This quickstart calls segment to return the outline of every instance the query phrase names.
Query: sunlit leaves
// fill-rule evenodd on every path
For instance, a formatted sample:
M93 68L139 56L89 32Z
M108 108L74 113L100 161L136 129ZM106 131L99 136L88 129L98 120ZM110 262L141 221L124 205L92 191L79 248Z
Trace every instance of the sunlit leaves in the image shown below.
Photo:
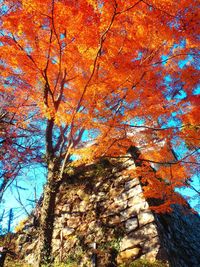
M70 146L70 153L78 153L84 162L101 156L118 156L125 153L130 145L137 145L144 154L143 160L159 162L174 161L170 152L173 135L177 135L186 141L189 147L199 146L198 129L199 124L198 105L198 97L192 94L198 83L198 39L195 33L199 31L197 24L198 13L196 8L197 0L186 1L158 0L135 1L107 0L98 1L92 0L29 1L25 0L20 3L13 0L14 8L2 16L1 34L0 38L1 74L2 81L0 91L4 92L7 85L7 93L16 95L14 105L7 107L8 111L22 116L19 123L25 127L22 123L25 113L30 114L36 108L39 123L44 120L53 122L52 132L56 140L51 141L55 144L55 154L63 155ZM145 194L149 197L160 197L164 194L167 202L171 185L164 183L170 169L166 166L158 170L162 181L153 176L148 177L149 186L145 187ZM172 164L173 180L173 189L181 184L189 173L181 165L177 168ZM87 140L83 140L81 129L90 133L96 133L91 147L82 148ZM129 126L135 117L143 121L147 128L139 131ZM21 105L25 98L27 106L32 106L33 110L29 111Z

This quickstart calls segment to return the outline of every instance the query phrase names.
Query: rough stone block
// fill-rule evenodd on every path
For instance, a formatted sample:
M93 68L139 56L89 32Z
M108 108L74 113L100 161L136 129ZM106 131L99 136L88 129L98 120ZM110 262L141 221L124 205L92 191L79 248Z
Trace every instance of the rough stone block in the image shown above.
M136 231L132 232L127 236L122 239L120 245L121 252L122 251L131 248L132 248L140 244L140 243L144 243L145 241L150 239L158 235L157 230L157 229L154 223L152 223L145 226L144 226Z
M142 211L144 212L140 212L138 215L139 225L142 226L149 223L154 221L155 219L151 211Z
M128 170L134 170L136 167L134 161L131 159L130 159L126 161L126 165Z
M139 184L139 180L140 179L134 178L129 181L125 183L125 190L128 190L134 187Z
M67 225L69 228L76 228L81 224L80 219L79 217L71 217L69 220L68 218Z
M132 260L130 259L134 260L137 257L141 250L140 248L132 248L134 249L129 249L119 253L118 257L117 258L117 262L118 264L122 264L128 260Z
M153 238L150 238L152 239L146 241L145 243L144 241L143 248L143 254L150 253L148 252L155 251L157 254L160 248L160 241L158 236L157 236Z
M53 239L60 239L60 229L54 229L53 235Z
M122 194L122 199L129 199L133 197L138 195L138 194L142 193L142 189L141 185L136 185L136 186L128 190Z
M120 214L122 218L122 220L126 220L130 218L131 217L132 217L140 212L140 211L145 210L148 208L148 203L146 201L142 201L144 202L141 202L124 210L125 211L120 212Z
M87 201L81 201L79 208L80 213L81 212L84 212L88 210L90 205L89 206L89 202Z
M116 213L121 211L125 209L126 209L128 201L127 203L127 200L123 201L124 200L115 200L115 202L114 202L109 206L108 207L108 211L111 211L112 213Z
M66 213L61 216L61 221L64 222L69 219L71 218L71 214L70 213Z
M150 262L154 262L158 253L158 250L153 250L141 256L141 259L144 259L149 261Z
M128 219L125 223L125 226L126 232L130 232L134 230L138 227L138 221L137 217L133 217L135 218Z
M34 254L30 254L26 256L26 262L32 266L35 266L36 264L36 256Z
M128 207L130 207L140 203L146 201L144 197L143 198L143 194L138 194L140 195L137 195L133 197L128 200Z
M28 254L34 250L36 249L38 243L37 240L36 241L31 243L31 244L26 247L26 253Z
M61 234L65 240L66 239L67 239L69 235L71 235L75 230L72 228L66 227L62 229L61 232L62 232Z
M112 225L120 224L121 222L120 217L117 215L113 216L110 216L108 219L108 223Z
M115 203L120 202L126 201L127 199L127 194L123 193L121 194L119 196L119 193L117 197L113 198L113 199Z
M78 197L82 199L85 197L86 197L87 194L85 193L83 189L80 189L76 191L76 195L80 196Z
M88 225L88 230L92 230L95 229L96 223L96 221L91 221Z
M62 206L61 209L62 212L70 212L70 204L66 204Z
M119 198L121 201L121 197L118 196L123 192L123 188L121 189L117 187L116 188L112 188L109 193L110 197L110 198L117 199Z
M60 245L61 245L60 239L52 239L52 246L53 252L54 252L60 249Z

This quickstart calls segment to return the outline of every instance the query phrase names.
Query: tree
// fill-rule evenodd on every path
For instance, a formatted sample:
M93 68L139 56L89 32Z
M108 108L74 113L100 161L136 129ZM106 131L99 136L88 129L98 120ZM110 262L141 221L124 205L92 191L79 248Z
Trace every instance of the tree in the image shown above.
M1 168L0 175L0 203L1 203L4 193L8 187L12 184L16 177L20 174L23 169L32 163L41 162L41 156L38 152L40 149L40 144L39 140L40 136L40 130L38 127L34 127L33 121L29 126L24 127L25 122L28 120L27 116L20 114L20 118L12 109L15 109L17 104L18 113L21 109L27 108L25 102L27 101L24 101L19 104L15 103L15 96L11 95L6 91L8 83L7 83L4 91L2 90L0 94L1 103L0 118L0 146L1 150L0 155L0 164ZM19 122L23 119L23 123ZM37 137L33 136L37 134Z
M65 170L76 154L82 163L104 156L118 156L124 154L131 145L138 144L141 134L134 134L135 129L142 128L146 139L142 144L154 148L155 152L140 159L144 162L149 161L166 164L166 160L163 156L171 147L175 141L185 139L193 150L186 158L192 163L192 168L185 167L181 160L168 164L170 181L167 186L164 180L166 174L161 167L158 178L149 173L145 192L148 197L161 197L164 193L168 206L178 200L171 197L172 191L175 187L185 185L185 180L195 168L197 161L194 151L199 152L199 122L197 110L197 96L192 92L197 89L198 79L198 30L197 24L199 3L195 0L186 1L146 0L133 1L111 0L43 0L14 0L4 2L4 9L9 10L2 16L1 33L1 91L15 96L15 105L9 106L7 111L14 112L18 117L18 124L23 126L24 130L31 125L33 119L43 132L45 148L34 148L38 151L44 152L48 172L43 202L41 221L41 250L39 264L50 261L55 201L59 186L63 179ZM163 148L157 145L155 140L164 140L168 146ZM26 99L26 107L20 104Z

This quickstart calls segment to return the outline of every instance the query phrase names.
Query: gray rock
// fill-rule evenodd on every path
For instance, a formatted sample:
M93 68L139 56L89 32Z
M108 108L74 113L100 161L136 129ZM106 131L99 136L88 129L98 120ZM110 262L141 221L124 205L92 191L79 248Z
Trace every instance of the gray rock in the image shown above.
M138 218L140 227L154 221L155 219L151 211L147 210L149 211L143 211L138 214Z
M124 188L125 186L125 190L128 190L139 184L139 179L135 178L131 179L130 181L126 182Z
M60 239L60 229L55 229L54 227L53 235L53 239ZM57 226L57 225L56 224L56 226Z
M123 200L125 201L119 199L117 200L115 200L112 204L108 206L108 212L109 210L112 214L117 213L125 209L126 209L128 201L127 203L127 200Z
M69 218L67 222L67 226L70 228L77 228L81 223L80 219L77 215L77 217L73 217Z
M128 190L122 194L122 199L128 199L138 195L139 194L143 193L142 192L142 190L141 185L138 185Z
M155 251L156 253L157 254L161 246L160 243L159 237L157 236L153 238L151 238L151 239L144 242L143 245L143 252L144 254L149 253L152 251Z
M112 216L107 219L109 219L108 222L110 225L116 225L121 223L121 221L120 216L116 215L114 216Z
M133 217L135 218L132 218L128 220L125 222L125 226L126 232L130 232L134 230L138 227L138 221L137 217Z
M141 250L141 248L134 248L130 249L120 252L117 258L117 262L118 264L122 264L126 261L128 260L129 261L135 259L137 257Z
M74 233L75 229L67 227L66 227L62 229L60 235L62 235L64 239L67 239L69 235L72 235L70 234Z
M122 220L126 220L130 218L131 217L132 217L137 214L141 211L143 211L147 209L148 207L148 203L146 201L142 201L144 202L141 202L124 210L125 211L120 212L120 214L122 218Z
M132 207L133 206L141 203L142 202L146 202L145 198L144 198L142 193L133 197L128 200L128 207ZM148 207L148 202L146 206Z
M60 239L52 239L52 244L53 252L54 254L56 250L57 252L60 248L61 243Z
M140 243L144 243L145 241L150 239L158 235L157 229L155 224L153 223L152 223L145 226L144 226L136 231L132 232L127 236L122 239L121 242L120 247L121 251L125 250L129 248L132 248L140 244Z

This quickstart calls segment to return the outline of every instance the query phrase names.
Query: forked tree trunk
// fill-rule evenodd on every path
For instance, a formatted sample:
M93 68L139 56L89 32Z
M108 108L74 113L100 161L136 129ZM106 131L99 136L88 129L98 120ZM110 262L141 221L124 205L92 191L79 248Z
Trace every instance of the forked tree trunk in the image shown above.
M38 266L42 266L44 264L49 264L46 266L51 266L53 261L51 254L52 250L52 240L54 221L54 216L56 197L58 191L59 185L58 181L56 181L56 172L55 166L50 165L52 166L48 169L48 173L47 182L44 191L43 205L42 206L41 213L40 230L40 234L39 255Z

